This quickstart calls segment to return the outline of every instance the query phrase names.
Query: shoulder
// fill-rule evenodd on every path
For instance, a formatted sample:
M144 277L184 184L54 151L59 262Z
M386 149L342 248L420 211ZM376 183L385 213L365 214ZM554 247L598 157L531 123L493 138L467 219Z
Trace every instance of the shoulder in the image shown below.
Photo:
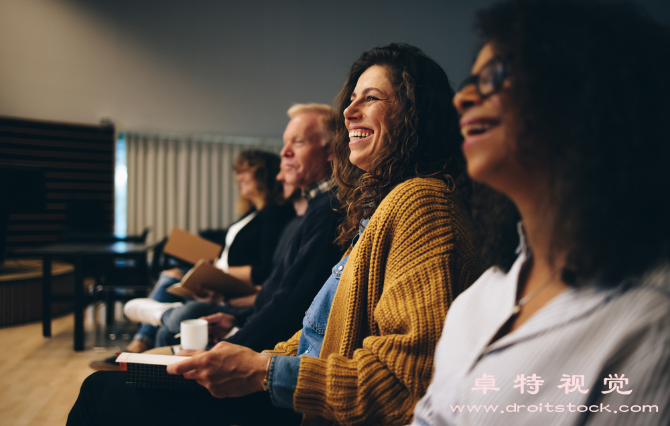
M329 195L331 193L322 193L309 201L308 207L300 222L300 225L297 232L309 238L320 236L335 239L334 233L340 218L340 213L335 208L332 201L337 197Z
M469 221L469 217L459 195L450 189L444 181L434 178L412 178L396 186L384 199L376 211L374 216L392 217L398 220L423 222L430 221L451 220L456 217L461 217Z
M277 216L283 219L286 218L292 218L295 214L295 210L292 203L287 201L282 204L276 204L270 205L260 211L265 216Z
M472 285L461 293L454 301L450 310L456 315L460 309L467 313L477 306L486 306L490 307L491 303L498 304L501 300L505 298L507 293L513 292L515 288L515 275L517 271L504 272L497 267L491 267L484 271Z
M325 219L324 215L326 214L331 217L337 217L336 211L339 205L336 195L332 190L327 192L321 193L312 199L308 201L308 207L304 216L308 218L316 215L321 221Z
M460 201L459 196L452 191L443 180L435 178L412 178L396 186L384 199L380 205L380 208L390 206L402 205L426 202L430 203L435 202L453 204Z
M423 178L415 177L401 183L396 186L389 194L386 198L411 198L419 196L446 196L451 192L443 180L435 178Z
M641 291L649 294L652 298L657 299L662 303L670 306L670 262L665 262L650 270L640 278L635 287Z
M666 264L649 271L632 285L625 288L611 305L612 314L619 318L625 317L625 323L647 329L654 329L670 336L670 291L670 265Z
M370 219L357 245L362 244L367 247L367 243L372 244L382 242L378 247L385 247L399 256L398 260L406 259L408 253L413 253L414 259L420 254L437 259L455 250L473 252L468 238L471 222L459 196L453 193L444 182L438 179L422 178L413 178L398 185L385 197ZM465 244L453 244L462 240Z
M289 202L280 205L276 204L269 205L265 207L259 211L254 219L261 221L285 222L291 219L295 215L295 211L292 204Z
M282 206L275 204L265 206L262 210L257 211L257 216L255 217L265 217L272 216L284 210L284 206L282 204Z

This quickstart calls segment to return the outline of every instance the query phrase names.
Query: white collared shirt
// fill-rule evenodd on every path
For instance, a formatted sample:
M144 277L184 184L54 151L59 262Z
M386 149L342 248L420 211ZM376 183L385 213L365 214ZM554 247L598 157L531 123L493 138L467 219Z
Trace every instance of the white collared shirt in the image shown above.
M226 244L220 257L215 264L216 267L227 273L229 269L228 258L229 250L235 239L238 233L250 222L256 217L258 211L254 211L249 214L243 218L231 225L227 230L225 242Z
M523 264L529 257L523 243L520 254L508 274L492 267L452 303L436 352L434 376L427 393L415 408L414 425L542 425L670 425L670 266L658 268L637 282L619 285L615 288L600 288L594 283L578 288L569 288L554 298L517 329L488 346L498 329L511 317L516 300L518 278ZM531 385L533 375L544 382L537 388ZM639 412L621 413L626 409Z

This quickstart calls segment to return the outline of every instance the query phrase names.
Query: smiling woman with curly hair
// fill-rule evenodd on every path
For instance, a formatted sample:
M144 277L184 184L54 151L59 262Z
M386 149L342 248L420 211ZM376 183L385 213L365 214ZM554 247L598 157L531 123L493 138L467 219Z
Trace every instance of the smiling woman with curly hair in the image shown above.
M456 111L449 107L451 96L441 96L445 93L453 93L446 75L440 66L432 60L422 62L412 57L423 54L416 48L405 45L391 45L366 51L352 66L346 82L336 101L339 113L343 115L352 102L351 96L361 75L371 67L382 67L393 89L393 107L387 111L385 119L389 126L379 135L372 134L372 138L378 138L379 150L368 159L366 164L357 164L358 146L350 144L350 131L342 120L337 120L334 148L334 173L340 187L338 194L343 209L347 214L347 219L342 225L338 241L345 245L358 233L360 221L371 217L377 207L396 185L412 177L435 177L445 180L459 192L464 202L469 202L471 191L471 183L465 171L465 161L460 150L461 138Z
M167 372L198 380L212 395L192 397L194 409L178 395L162 394L171 412L161 414L155 393L135 392L121 396L127 403L153 413L161 424L196 423L210 421L220 424L297 424L303 418L305 424L369 424L402 425L410 421L415 403L424 394L433 371L433 355L445 315L454 297L474 282L484 268L472 238L472 226L465 202L469 186L457 130L457 117L450 100L453 95L446 73L431 59L413 46L394 44L366 51L353 65L347 82L339 96L339 113L334 153L334 166L346 217L340 242L349 248L306 312L301 331L263 354L222 341L209 352L195 354L191 359L170 365ZM105 397L95 390L95 376L83 384L79 400L70 414L73 424L95 423L85 416ZM113 406L102 404L106 413L96 415L107 420L114 418Z

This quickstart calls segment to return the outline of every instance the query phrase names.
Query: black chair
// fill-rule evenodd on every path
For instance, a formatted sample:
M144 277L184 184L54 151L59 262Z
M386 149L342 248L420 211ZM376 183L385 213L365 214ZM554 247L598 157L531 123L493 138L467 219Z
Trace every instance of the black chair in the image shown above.
M137 297L146 297L163 270L175 267L188 267L193 266L164 253L164 248L168 238L166 237L153 246L151 260L148 267L145 263L138 265L134 262L126 259L115 259L116 263L106 270L100 282L96 282L96 293L102 294L107 307L106 314L106 326L111 327L114 323L114 304L118 299L124 302ZM226 229L200 231L200 236L214 242L225 244ZM149 231L148 227L141 236L134 236L126 237L125 241L144 242Z
M60 242L77 243L110 243L123 242L144 243L150 230L148 227L144 229L142 234L119 237L109 230L108 218L109 214L104 205L99 200L79 199L67 201L66 220L64 224L64 230L58 237ZM111 280L116 281L117 269L122 269L122 273L134 274L130 271L123 271L128 268L128 263L120 259L111 259L89 260L83 267L83 276L91 277L95 280L94 291L106 282ZM144 273L139 269L137 273Z
M100 268L101 274L96 279L94 293L96 300L104 300L106 307L106 315L105 322L107 327L114 326L114 309L116 300L124 302L137 297L146 297L153 287L153 281L149 270L154 268L148 264L148 259L117 257L112 259ZM149 231L147 227L141 235L115 238L113 242L131 242L144 243ZM156 250L162 251L162 247L154 247L152 259L156 257Z

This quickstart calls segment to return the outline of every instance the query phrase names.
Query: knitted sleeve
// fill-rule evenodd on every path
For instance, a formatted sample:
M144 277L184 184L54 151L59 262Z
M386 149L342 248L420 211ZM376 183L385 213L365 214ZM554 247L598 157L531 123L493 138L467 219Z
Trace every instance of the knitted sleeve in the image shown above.
M326 359L303 357L294 402L296 411L336 420L339 424L406 424L410 422L414 405L425 392L432 375L434 351L441 333L446 313L455 293L468 285L460 282L462 273L458 256L477 258L476 251L468 245L466 253L460 252L457 233L470 230L470 222L461 205L456 203L444 186L429 182L423 185L407 185L389 194L379 207L352 253L357 259L345 268L340 282L350 281L342 309L336 309L335 303L330 315L326 337L331 333L337 334L338 346ZM343 331L338 336L336 329L361 330L353 333Z
M275 355L296 356L300 338L301 331L297 331L288 341L278 343L273 350L264 350L263 352L270 354Z

